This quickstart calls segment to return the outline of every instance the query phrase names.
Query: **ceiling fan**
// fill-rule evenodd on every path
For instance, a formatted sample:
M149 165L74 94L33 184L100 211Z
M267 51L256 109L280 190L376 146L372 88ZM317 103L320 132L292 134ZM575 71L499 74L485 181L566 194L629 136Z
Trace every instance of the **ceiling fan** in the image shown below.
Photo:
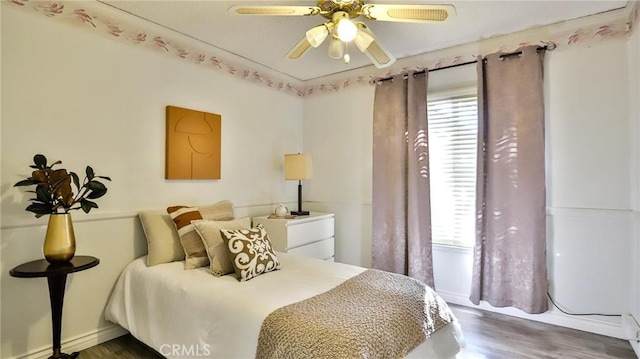
M306 36L285 56L293 60L298 59L312 47L317 48L331 35L328 53L329 57L336 59L342 59L349 64L350 57L346 50L347 44L353 42L360 51L366 54L377 68L386 68L395 62L395 58L383 45L378 42L369 27L363 22L355 22L351 20L361 16L369 20L421 23L442 23L455 15L455 7L451 5L387 4L366 4L361 0L317 0L317 6L232 6L229 10L241 15L294 16L307 16L318 15L331 20L312 28L306 32Z

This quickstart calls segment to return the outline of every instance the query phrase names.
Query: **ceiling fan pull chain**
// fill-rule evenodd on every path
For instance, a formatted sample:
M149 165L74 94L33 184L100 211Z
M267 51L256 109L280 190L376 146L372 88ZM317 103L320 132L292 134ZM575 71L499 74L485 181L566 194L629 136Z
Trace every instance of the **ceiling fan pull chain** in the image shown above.
M345 55L344 53L343 59L345 64L349 64L350 60L350 56L348 52L349 47L347 46L349 45L346 41L344 44L345 50L344 48Z

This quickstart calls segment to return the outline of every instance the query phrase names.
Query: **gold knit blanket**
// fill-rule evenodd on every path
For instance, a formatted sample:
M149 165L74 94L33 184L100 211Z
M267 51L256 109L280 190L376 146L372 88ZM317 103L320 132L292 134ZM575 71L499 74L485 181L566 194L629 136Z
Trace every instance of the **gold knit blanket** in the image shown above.
M436 331L454 320L454 316L444 301L429 287L417 280L401 275L370 269L346 281L329 291L299 302L275 310L263 321L259 336L256 358L262 359L293 358L297 359L312 358L402 358L432 335Z

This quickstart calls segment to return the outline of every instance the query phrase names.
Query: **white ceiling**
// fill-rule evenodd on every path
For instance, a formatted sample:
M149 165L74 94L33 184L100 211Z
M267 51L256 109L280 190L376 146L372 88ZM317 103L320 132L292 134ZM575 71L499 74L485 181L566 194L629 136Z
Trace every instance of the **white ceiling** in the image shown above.
M367 57L356 49L350 50L351 62L348 66L340 60L331 59L327 55L328 40L319 48L309 50L300 60L289 60L284 57L292 47L300 41L308 29L327 20L319 16L302 17L241 16L227 10L233 5L316 5L316 1L299 0L249 1L245 0L229 1L181 1L101 1L115 8L153 22L298 79L306 80L337 73L371 64ZM614 0L598 1L559 0L547 1L458 1L372 0L367 3L412 4L451 4L456 7L457 15L445 24L420 24L365 21L381 43L398 59L527 29L624 7L627 2Z

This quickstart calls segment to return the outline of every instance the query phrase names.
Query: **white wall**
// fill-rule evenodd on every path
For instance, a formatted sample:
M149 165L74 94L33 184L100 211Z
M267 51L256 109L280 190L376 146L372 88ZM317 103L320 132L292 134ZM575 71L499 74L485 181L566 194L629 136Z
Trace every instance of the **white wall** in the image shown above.
M545 62L548 216L548 261L552 295L569 310L576 312L628 313L631 309L632 238L634 222L630 197L632 192L631 175L638 168L638 162L632 163L630 153L633 141L630 137L627 58L626 41L620 40L589 47L573 47L548 53ZM336 260L357 265L370 266L372 115L374 86L314 97L305 101L304 148L318 162L316 176L307 186L306 198L317 206L336 212ZM470 288L472 254L471 250L434 246L435 287L449 300L467 305ZM464 87L474 80L475 68L471 66L430 73L430 91L440 90L448 86ZM618 330L605 323L594 329L590 323L580 327L616 336ZM541 320L567 325L569 319L547 316Z
M633 225L630 196L631 190L630 178L634 164L629 160L631 152L626 44L623 40L592 47L582 47L549 54L546 70L547 131L548 205L551 214L549 218L548 265L551 282L551 292L560 303L575 312L628 313L630 309L631 268L629 255Z
M332 95L318 95L306 99L304 107L304 151L313 155L314 161L314 178L305 183L305 201L309 201L308 207L313 210L332 212L336 214L335 223L336 236L335 259L340 262L366 266L370 266L371 254L371 207L372 129L371 122L373 107L373 87L364 86Z
M113 177L107 195L98 200L99 208L88 215L74 212L78 254L95 255L102 263L96 268L69 276L63 322L63 342L76 338L72 344L95 339L95 332L109 327L101 314L114 282L125 265L147 250L135 212L147 208L162 208L168 205L208 203L229 198L238 204L240 214L265 214L273 203L291 201L296 197L295 183L286 183L281 176L282 153L302 151L302 128L303 100L159 54L99 37L66 25L4 6L2 13L1 203L2 217L0 271L1 289L1 358L7 358L33 352L50 355L51 329L47 287L45 279L20 279L9 277L8 270L24 262L42 258L41 249L47 218L35 220L24 209L28 203L25 192L11 186L29 174L29 166L35 153L44 153L51 160L63 160L64 167L82 173L88 163L99 173ZM222 179L215 181L166 181L164 176L165 105L173 105L222 114Z
M632 312L638 322L640 322L640 228L639 224L640 220L640 65L640 31L637 27L640 25L636 23L636 27L628 43L628 56L630 115L632 130L630 134L632 141L635 145L631 153L631 158L635 166L632 166L635 170L631 178L632 188L635 192L631 198L632 202L632 206L636 220L634 244L633 250L630 252L632 260L632 271L633 279L631 303L632 303Z

